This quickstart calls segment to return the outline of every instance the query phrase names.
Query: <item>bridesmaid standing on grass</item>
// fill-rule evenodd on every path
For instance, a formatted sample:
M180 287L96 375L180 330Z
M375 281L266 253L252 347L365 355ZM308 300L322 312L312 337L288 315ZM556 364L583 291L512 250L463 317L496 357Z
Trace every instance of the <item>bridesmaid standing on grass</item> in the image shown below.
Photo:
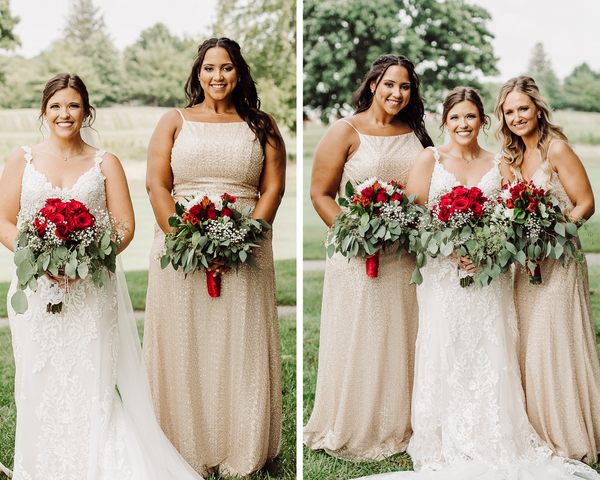
M408 286L416 261L406 253L398 263L395 249L380 253L378 277L367 277L364 258L356 257L349 261L339 253L327 260L323 292L318 373L315 403L310 420L304 429L304 443L311 449L323 449L330 455L352 459L379 459L405 450L411 435L410 411L414 366L414 354L418 317L416 289ZM335 122L319 143L315 154L311 184L311 197L315 208L327 226L331 226L340 209L335 200L337 194L343 194L348 179L355 184L372 177L385 181L397 180L405 187L412 165L424 147L433 145L424 125L424 105L419 93L420 82L412 63L404 57L388 54L377 58L354 96L355 116Z
M558 455L587 462L597 462L600 451L600 367L589 291L587 265L569 260L564 268L557 260L543 260L540 264L542 285L530 285L524 268L516 268L514 293L520 331L520 364L527 405L527 414L536 431ZM569 143L561 127L552 122L550 106L541 95L533 79L525 75L510 80L501 87L495 106L495 114L499 121L497 134L502 150L516 178L532 181L539 188L552 190L559 202L561 208L573 221L589 219L594 212L594 196L585 169Z
M244 478L278 456L282 427L282 402L280 352L275 280L270 234L254 251L257 270L244 263L234 272L215 261L210 267L215 275L221 275L221 295L215 299L209 296L204 271L186 275L169 267L161 271L159 258L169 226L168 219L175 210L175 202L201 192L219 194L228 193L236 198L235 207L241 211L248 206L255 206L253 216L272 224L284 191L286 158L285 147L274 120L261 110L255 84L237 43L227 38L212 38L201 45L186 86L188 107L167 112L156 127L148 148L147 188L157 222L150 262L144 352L157 418L162 428L183 457L203 476L214 472Z

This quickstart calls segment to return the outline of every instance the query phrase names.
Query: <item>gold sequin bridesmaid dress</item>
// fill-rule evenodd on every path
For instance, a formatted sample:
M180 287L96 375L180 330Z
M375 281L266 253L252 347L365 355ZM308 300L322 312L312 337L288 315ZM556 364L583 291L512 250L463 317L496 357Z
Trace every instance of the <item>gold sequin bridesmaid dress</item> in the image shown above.
M207 292L206 275L201 271L185 275L169 266L162 271L159 260L166 236L157 225L150 260L144 344L144 357L150 381L157 419L169 439L193 468L203 474L215 468L226 474L245 476L260 468L279 453L282 425L280 353L275 280L271 242L265 240L254 250L258 271L243 264L237 273L233 270L222 276L220 298L211 298ZM236 206L240 211L248 205L256 205L264 157L260 143L246 123L206 123L186 121L184 117L182 129L172 148L173 196L176 202L202 191L221 194L226 192L236 197Z
M415 264L414 258L405 253L399 263L394 249L380 254L378 278L369 278L366 273L364 257L354 257L349 261L339 253L327 259L324 282L320 337L318 373L314 408L309 421L304 430L304 443L312 449L322 449L331 455L357 460L364 458L378 459L405 450L411 435L411 399L414 369L414 357L418 318L416 287L408 287ZM360 145L354 156L346 162L338 191L343 195L348 179L356 184L374 176L385 181L396 180L405 186L414 161L423 148L414 133L396 136L379 136L363 135L359 131Z
M557 260L543 260L541 264L542 285L529 285L527 273L520 266L516 267L514 292L520 332L520 349L519 358L529 420L539 435L558 455L587 462L596 462L600 451L600 369L593 316L589 292L587 265L570 261L564 269ZM563 212L569 213L573 206L557 174L553 171L550 185L540 169L531 177L535 185L545 189L552 188Z

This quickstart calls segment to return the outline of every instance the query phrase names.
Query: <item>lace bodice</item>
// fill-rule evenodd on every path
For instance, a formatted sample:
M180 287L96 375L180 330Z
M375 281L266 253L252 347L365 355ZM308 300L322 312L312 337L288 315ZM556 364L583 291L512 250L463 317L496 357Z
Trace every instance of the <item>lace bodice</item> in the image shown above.
M386 181L396 180L405 188L409 173L418 155L423 149L421 143L413 132L402 135L390 136L375 136L362 134L355 129L359 135L360 145L354 155L345 163L338 191L339 195L345 195L345 185L349 180L356 184L373 177ZM342 120L352 126L348 121Z
M434 147L428 147L434 152L435 164L431 179L429 192L428 203L437 202L441 196L449 192L452 188L462 185L451 172L445 169L443 165L439 162L440 158L438 150ZM502 175L498 166L501 160L500 156L496 155L494 159L494 167L484 175L476 186L482 190L484 195L489 198L493 196L494 192L500 188L502 181Z
M224 123L211 123L187 121L179 111L183 119L182 129L173 146L171 154L171 167L173 175L173 196L177 200L197 194L199 191L226 192L240 199L255 201L258 197L259 185L264 159L263 151L260 143L246 122Z
M59 198L64 201L74 199L83 203L92 211L100 209L106 211L107 207L105 185L105 178L100 167L105 150L97 150L95 157L95 165L79 177L76 183L70 188L55 187L49 182L44 174L38 171L32 163L33 155L30 147L24 145L24 157L27 163L23 174L20 201L20 217L28 217L33 215L41 209L48 198Z

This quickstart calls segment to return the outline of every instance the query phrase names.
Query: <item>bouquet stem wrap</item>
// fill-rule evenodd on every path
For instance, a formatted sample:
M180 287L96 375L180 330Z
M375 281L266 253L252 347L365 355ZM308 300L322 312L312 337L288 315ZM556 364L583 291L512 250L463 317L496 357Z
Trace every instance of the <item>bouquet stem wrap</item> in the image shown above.
M220 296L221 279L221 275L213 276L213 271L206 270L207 284L207 289L209 294L211 298L216 298Z
M529 282L532 284L537 285L542 283L540 264L538 262L535 267L533 274L531 271L528 266L526 266L528 275L529 275Z
M375 278L378 276L379 258L379 251L377 251L374 255L366 260L366 270L367 276L371 278Z

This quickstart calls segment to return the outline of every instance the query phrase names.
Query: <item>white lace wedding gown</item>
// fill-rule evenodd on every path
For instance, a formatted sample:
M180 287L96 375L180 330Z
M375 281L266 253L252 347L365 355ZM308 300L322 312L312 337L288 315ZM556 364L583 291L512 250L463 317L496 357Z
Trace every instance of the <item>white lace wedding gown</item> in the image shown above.
M16 369L15 392L17 411L17 425L14 464L14 479L93 480L157 479L197 480L201 478L188 466L167 440L155 420L146 375L141 358L140 343L122 269L116 275L108 274L107 288L97 289L89 279L71 285L60 314L47 313L45 300L50 281L42 279L36 292L26 291L30 308L23 314L16 314L9 304L9 315ZM23 175L20 202L22 211L35 212L42 208L48 198L75 199L85 204L89 209L107 209L104 176L101 169L103 150L97 151L94 167L81 176L73 187L63 189L53 186L32 164L32 150L23 146L27 163ZM16 290L16 280L14 272L8 299Z
M407 451L412 458L416 472L394 472L367 477L381 480L426 479L462 480L550 480L584 478L600 478L590 467L579 462L556 458L534 430L526 415L517 354L518 334L510 273L505 274L485 288L460 287L456 262L441 256L429 260L422 270L423 282L417 289L419 324L416 346L415 375L412 403L412 421L413 433ZM438 151L433 147L436 161L430 185L429 202L435 202L460 182L440 164ZM477 184L487 198L493 199L501 185L501 176L496 158L495 165Z

